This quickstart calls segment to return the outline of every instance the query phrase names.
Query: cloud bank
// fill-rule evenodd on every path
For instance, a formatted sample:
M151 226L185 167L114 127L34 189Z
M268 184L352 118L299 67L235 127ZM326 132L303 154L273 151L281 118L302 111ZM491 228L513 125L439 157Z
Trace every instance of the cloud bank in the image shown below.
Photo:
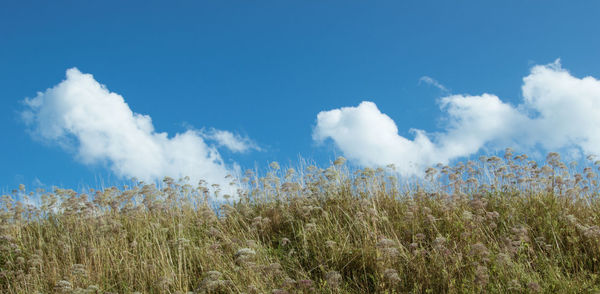
M313 133L314 140L321 142L330 138L345 156L364 166L381 166L393 163L400 174L406 176L421 175L426 167L441 163L446 164L451 160L475 154L484 147L500 148L510 146L514 148L527 149L539 146L547 150L557 150L565 148L576 148L587 154L600 155L600 81L592 77L577 78L561 67L559 60L551 64L534 66L529 75L523 79L522 91L523 99L521 104L514 106L504 102L497 96L490 94L483 94L478 96L464 95L452 95L440 99L439 104L445 115L444 120L446 124L442 132L429 134L420 129L410 129L416 135L412 140L399 135L397 126L391 118L380 111L374 103L366 101L355 107L347 107L321 112L317 115L317 123Z
M66 149L75 153L78 160L86 164L106 164L116 175L129 178L133 177L146 181L160 180L167 175L176 179L188 175L194 185L201 179L213 184L220 184L224 193L234 191L229 179L225 179L228 174L238 174L237 166L227 166L216 148L207 144L200 132L191 130L169 137L167 133L155 131L150 116L136 113L131 110L123 97L116 93L111 92L103 85L97 82L91 74L85 74L74 68L66 70L66 79L54 87L43 92L39 92L35 98L23 100L26 108L21 115L35 138L57 144ZM249 148L247 142L226 131L214 130L215 139L235 151L242 151Z

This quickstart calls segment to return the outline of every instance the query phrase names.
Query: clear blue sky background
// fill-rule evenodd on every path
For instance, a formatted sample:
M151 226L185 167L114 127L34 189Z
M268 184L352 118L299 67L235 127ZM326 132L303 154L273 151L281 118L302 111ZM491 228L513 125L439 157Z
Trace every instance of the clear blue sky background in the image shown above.
M96 186L101 179L107 182L116 180L104 166L84 166L62 149L31 140L18 116L23 107L20 101L57 84L64 79L65 69L76 66L123 97L134 112L151 115L156 130L171 134L184 131L187 125L224 129L246 135L263 147L264 151L241 154L222 153L226 161L236 161L244 167L265 166L270 160L295 164L299 155L324 164L336 155L332 144L317 146L311 138L317 112L344 106L354 106L364 100L371 100L397 123L401 135L412 137L409 128L438 131L440 111L435 101L443 94L438 89L418 82L423 75L434 78L456 93L493 93L514 104L520 101L522 80L533 64L547 64L560 57L564 67L579 77L590 75L600 78L600 2L594 1L159 1L20 1L2 0L0 6L0 124L3 136L0 146L0 190L5 191L23 183L31 187L37 179L45 184L71 187Z

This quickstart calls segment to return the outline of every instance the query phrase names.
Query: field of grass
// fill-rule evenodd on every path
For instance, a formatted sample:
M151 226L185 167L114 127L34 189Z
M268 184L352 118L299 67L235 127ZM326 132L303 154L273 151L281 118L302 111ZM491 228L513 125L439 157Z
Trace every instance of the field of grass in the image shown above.
M380 293L600 293L600 212L598 162L577 167L563 163L556 152L549 154L544 164L537 164L523 155L514 155L508 150L504 157L486 157L452 166L439 166L428 169L426 179L400 182L393 175L393 167L350 171L341 158L326 170L311 166L299 171L280 169L275 162L266 176L260 178L248 171L238 194L219 205L207 199L213 187L187 185L167 178L162 187L140 183L131 186L78 193L64 188L42 193L42 205L35 207L14 201L15 195L25 193L25 186L11 195L4 195L0 208L0 293Z

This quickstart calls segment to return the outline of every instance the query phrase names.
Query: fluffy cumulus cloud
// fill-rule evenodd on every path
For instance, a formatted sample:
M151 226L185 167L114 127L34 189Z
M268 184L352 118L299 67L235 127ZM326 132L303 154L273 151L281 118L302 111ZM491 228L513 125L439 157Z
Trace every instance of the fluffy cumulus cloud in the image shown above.
M319 113L313 134L314 140L321 141L331 139L344 155L364 166L394 164L402 175L421 175L426 167L441 163L446 164L451 160L475 154L484 147L498 147L509 146L526 150L538 146L548 150L570 149L580 150L584 153L600 155L600 81L592 77L578 78L573 76L557 62L547 65L539 65L532 68L530 74L523 79L522 92L523 100L520 105L514 106L502 101L499 97L489 94L483 94L478 96L462 95L452 95L440 99L439 105L445 116L445 126L443 131L429 134L422 130L414 129L410 130L415 134L413 139L406 138L398 134L398 127L390 117L380 111L373 102L364 102L355 107L345 107Z
M115 174L122 177L134 177L146 181L160 180L166 176L177 178L189 176L194 184L201 179L213 184L220 184L224 192L234 192L227 175L237 173L237 167L226 165L215 147L206 143L201 132L190 130L170 137L165 133L155 131L150 116L136 113L131 110L123 97L116 93L111 92L103 85L96 81L92 75L81 73L76 67L66 71L66 79L54 87L43 92L39 92L35 98L25 99L26 110L22 112L22 116L31 129L32 135L41 140L53 142L75 153L78 160L86 164L95 164L100 163L108 165ZM248 148L229 132L214 130L215 134L231 134L225 140L230 148L240 151Z

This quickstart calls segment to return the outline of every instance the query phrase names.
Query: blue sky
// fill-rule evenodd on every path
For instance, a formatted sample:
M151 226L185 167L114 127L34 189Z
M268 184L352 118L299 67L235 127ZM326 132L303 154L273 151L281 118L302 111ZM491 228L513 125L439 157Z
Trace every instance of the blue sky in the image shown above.
M458 4L447 1L149 1L1 1L0 10L0 123L5 139L0 146L0 187L4 192L22 183L30 187L42 184L75 188L113 182L137 172L132 159L116 165L114 155L98 154L89 158L82 153L78 135L39 135L50 121L39 119L25 122L21 115L32 107L23 101L62 83L67 69L75 67L121 97L132 112L149 116L155 131L168 133L167 139L192 129L207 147L216 149L223 162L218 168L265 168L270 161L296 165L300 155L323 165L342 154L358 165L380 164L416 155L423 165L438 160L458 160L474 152L493 151L507 144L533 153L554 149L592 153L595 129L551 142L542 137L529 140L532 134L508 132L505 128L472 130L462 112L448 118L448 111L462 102L487 104L496 100L480 96L487 92L498 97L509 121L535 125L532 130L553 130L570 120L569 130L587 128L585 119L594 117L600 99L593 80L582 83L583 76L600 77L599 2L583 1L462 1ZM590 91L572 94L588 98L566 116L555 115L561 104L545 109L547 96L569 99L571 94L551 87L566 80L565 87L582 87ZM220 145L215 136L218 129L256 147L239 153ZM465 131L475 140L483 137L478 134L501 133L455 151L452 134ZM419 129L428 133L426 142L405 144L398 136L412 141L416 135L409 129ZM438 145L431 150L447 155L439 158L419 149L428 146L427 139ZM365 147L354 142L381 128L387 132L376 133ZM328 124L316 118L329 119L336 108L343 120ZM444 92L421 78L430 76L449 90ZM526 76L532 77L529 97L521 90ZM559 118L532 122L538 113ZM460 94L447 101L446 111L440 108L441 98ZM523 105L524 96L535 102ZM372 101L374 108L360 102ZM396 137L390 119L397 128ZM584 118L573 123L572 117ZM538 65L538 75L531 72ZM376 141L387 136L387 142ZM560 57L560 65L552 63Z

